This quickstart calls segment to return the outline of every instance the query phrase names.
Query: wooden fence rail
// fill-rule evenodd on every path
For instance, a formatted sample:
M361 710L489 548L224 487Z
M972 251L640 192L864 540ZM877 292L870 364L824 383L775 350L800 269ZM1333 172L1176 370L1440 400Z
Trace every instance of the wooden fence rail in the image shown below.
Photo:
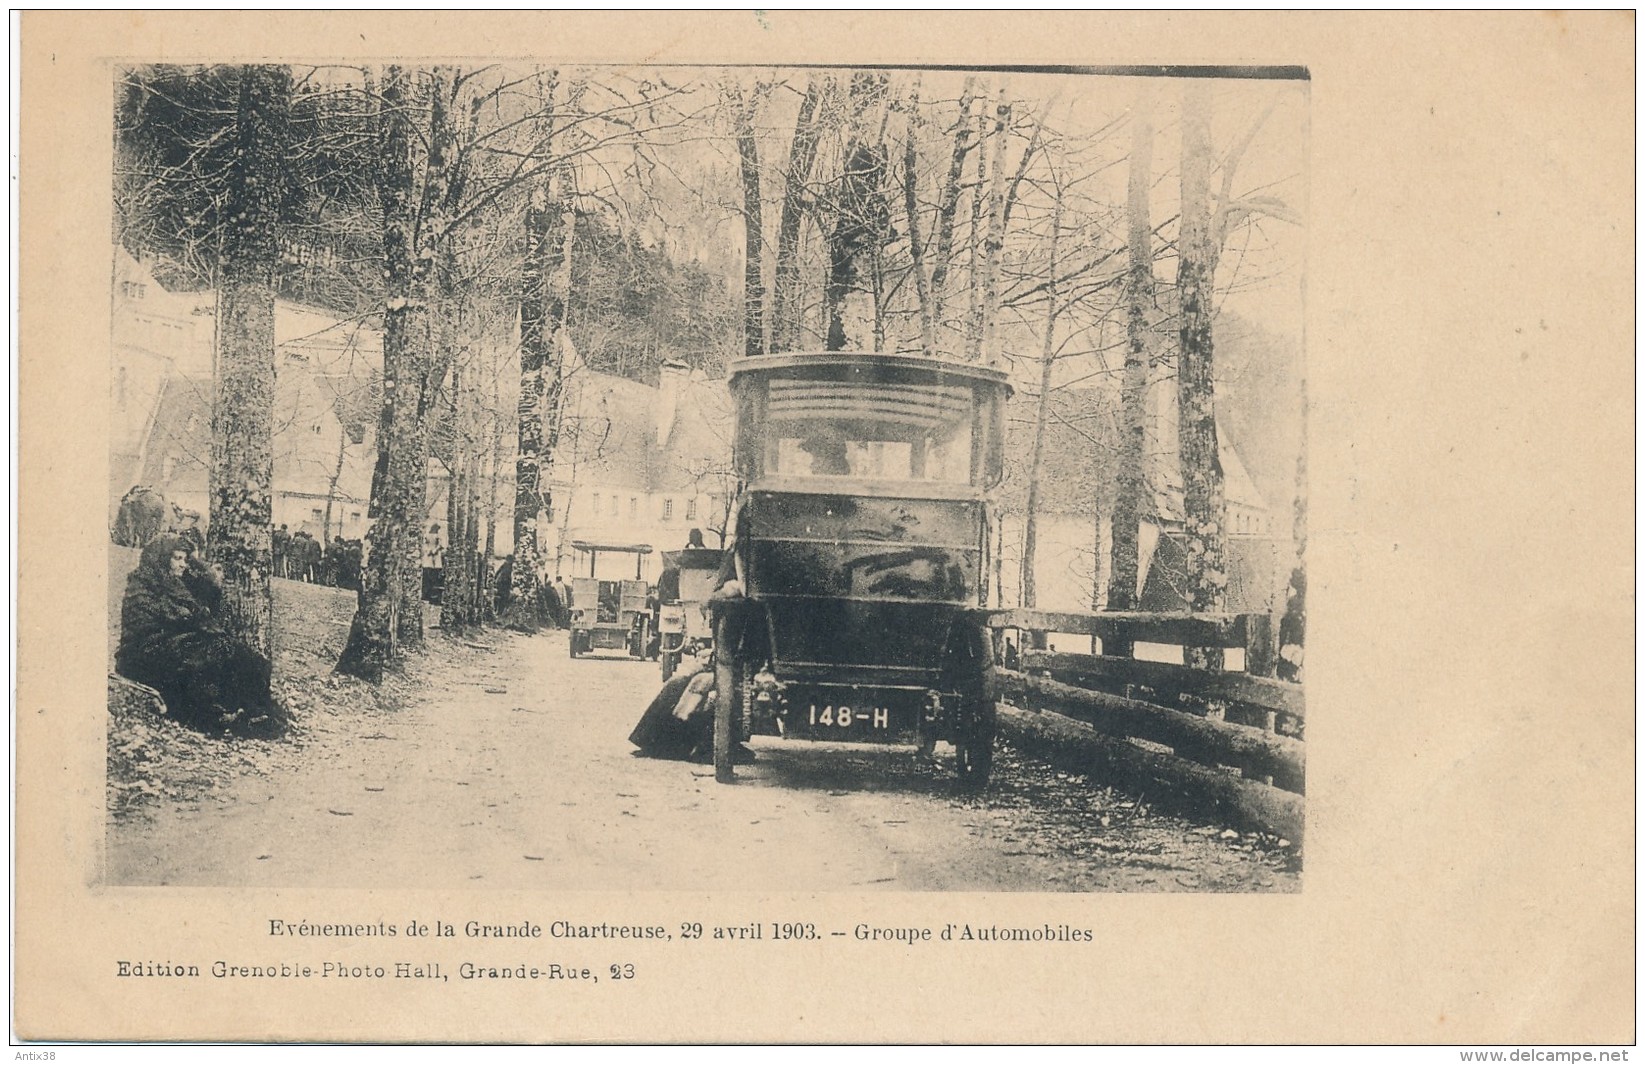
M1187 787L1212 788L1217 808L1242 812L1242 819L1295 838L1301 831L1299 800L1305 781L1304 702L1301 686L1273 679L1275 652L1272 623L1265 614L1062 613L1022 609L993 611L988 622L996 630L1016 629L1026 634L1025 644L1043 646L1048 633L1083 635L1101 640L1101 654L1025 650L1016 669L1000 669L1001 697L1024 711L1048 711L1090 726L1104 737L1097 762L1111 768L1131 758L1155 780L1175 765L1175 778ZM1244 672L1138 660L1132 656L1138 642L1244 650ZM1135 740L1170 748L1167 754L1113 740ZM1036 735L1074 736L1069 730L1033 727Z
M1090 691L1038 676L1001 671L1000 694L1005 699L1025 708L1047 707L1111 735L1145 740L1167 746L1179 757L1212 767L1227 766L1240 769L1248 778L1263 780L1286 790L1302 792L1304 775L1303 742L1246 726L1198 716L1188 712L1102 692Z

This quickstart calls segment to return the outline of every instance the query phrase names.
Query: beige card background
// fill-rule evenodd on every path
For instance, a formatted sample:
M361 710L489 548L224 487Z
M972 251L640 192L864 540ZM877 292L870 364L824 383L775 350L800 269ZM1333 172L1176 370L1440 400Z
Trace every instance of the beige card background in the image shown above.
M24 14L22 18L20 571L16 776L15 1026L19 1037L481 1040L924 1040L1630 1042L1635 1038L1633 611L1633 15L764 14ZM1304 63L1313 76L1308 346L1312 483L1309 834L1300 896L511 894L98 888L102 830L111 61L390 56L718 62ZM327 945L270 946L267 917L320 920L747 921L1065 923L1094 930L1093 944L930 946L661 944L568 953L582 962L633 961L644 979L586 987L279 983L115 979L115 958L321 958Z

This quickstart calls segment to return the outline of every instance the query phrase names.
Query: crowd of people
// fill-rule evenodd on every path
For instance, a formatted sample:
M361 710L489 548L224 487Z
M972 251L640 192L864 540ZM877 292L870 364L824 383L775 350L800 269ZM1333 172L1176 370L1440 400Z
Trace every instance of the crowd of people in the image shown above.
M360 586L363 551L363 540L333 536L323 544L303 528L293 535L283 523L272 533L272 560L274 576L304 582L357 590Z

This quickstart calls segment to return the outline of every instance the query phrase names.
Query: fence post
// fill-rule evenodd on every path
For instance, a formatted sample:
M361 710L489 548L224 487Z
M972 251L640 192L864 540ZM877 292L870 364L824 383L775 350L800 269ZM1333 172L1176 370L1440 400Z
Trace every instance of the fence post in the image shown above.
M1252 676L1271 677L1275 674L1276 660L1272 618L1267 614L1249 614L1244 617L1245 635L1244 647L1245 657L1245 672Z
M1128 628L1122 623L1116 622L1112 630L1113 634L1112 638L1106 635L1102 636L1102 654L1109 657L1134 658L1134 641Z
M1272 618L1267 614L1251 614L1244 617L1245 631L1245 671L1250 676L1273 677L1276 666L1276 650ZM1263 717L1264 730L1270 733L1277 733L1277 713L1272 710L1265 710Z

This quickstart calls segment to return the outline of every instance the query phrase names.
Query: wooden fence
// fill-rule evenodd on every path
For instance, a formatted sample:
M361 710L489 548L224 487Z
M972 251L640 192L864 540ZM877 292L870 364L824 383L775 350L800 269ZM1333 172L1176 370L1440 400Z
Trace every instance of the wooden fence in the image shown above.
M1304 782L1304 703L1301 686L1274 679L1275 644L1271 620L1266 614L1060 613L1010 608L990 614L990 625L1001 633L1017 629L1020 653L1000 670L1001 698L1017 709L1005 721L1027 740L1066 762L1071 758L1123 787L1150 790L1155 799L1176 800L1168 804L1296 839L1301 837ZM1244 670L1206 669L1136 658L1138 643L1219 649L1212 658L1235 648L1243 653ZM1041 650L1051 633L1090 637L1092 653ZM1094 734L1057 720L1053 715L1088 725Z

